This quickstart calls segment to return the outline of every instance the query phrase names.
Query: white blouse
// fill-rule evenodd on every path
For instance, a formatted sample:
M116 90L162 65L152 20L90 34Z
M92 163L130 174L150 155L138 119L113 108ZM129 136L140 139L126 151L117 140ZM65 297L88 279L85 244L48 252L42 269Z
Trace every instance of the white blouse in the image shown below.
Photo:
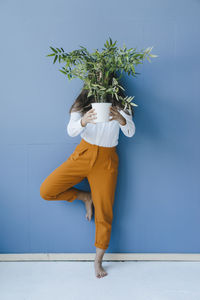
M92 144L107 147L112 147L118 144L119 133L120 127L124 135L128 137L132 137L135 133L136 128L132 118L132 113L130 116L122 110L118 110L121 114L126 120L126 124L122 125L116 120L105 122L100 122L95 124L91 123L87 123L85 127L81 125L81 119L82 117L80 112L70 112L70 119L67 125L67 132L69 136L74 137L80 134L81 138Z

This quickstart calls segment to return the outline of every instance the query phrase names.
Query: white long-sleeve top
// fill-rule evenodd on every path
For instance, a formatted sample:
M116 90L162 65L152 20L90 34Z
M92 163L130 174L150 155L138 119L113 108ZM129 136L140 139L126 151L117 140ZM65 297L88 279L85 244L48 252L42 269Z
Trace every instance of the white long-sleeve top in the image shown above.
M100 122L95 124L93 123L87 123L85 127L81 125L81 120L82 116L80 112L76 111L70 113L70 119L67 125L67 132L69 136L74 137L80 134L81 138L85 139L89 143L101 146L108 147L115 147L118 143L119 134L120 128L125 136L132 137L135 133L136 128L132 118L132 113L130 116L122 110L118 110L126 120L126 124L122 125L116 120L105 122Z

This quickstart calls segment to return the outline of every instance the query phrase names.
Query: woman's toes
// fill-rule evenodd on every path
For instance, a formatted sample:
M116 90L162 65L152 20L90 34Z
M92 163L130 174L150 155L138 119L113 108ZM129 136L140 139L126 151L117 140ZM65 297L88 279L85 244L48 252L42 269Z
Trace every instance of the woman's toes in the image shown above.
M101 277L104 277L106 274L106 272L101 272Z

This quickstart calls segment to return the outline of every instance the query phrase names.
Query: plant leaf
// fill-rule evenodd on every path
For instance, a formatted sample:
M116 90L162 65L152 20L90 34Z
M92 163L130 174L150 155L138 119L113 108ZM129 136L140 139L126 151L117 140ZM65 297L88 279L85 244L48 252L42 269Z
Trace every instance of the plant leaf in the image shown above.
M46 57L50 56L54 56L56 54L54 53L51 54L45 56L48 56Z
M56 54L57 52L54 48L50 46L51 50L52 49Z
M57 54L54 59L53 63L54 65L58 57Z
M66 75L67 73L64 71L60 69L59 70L59 71Z

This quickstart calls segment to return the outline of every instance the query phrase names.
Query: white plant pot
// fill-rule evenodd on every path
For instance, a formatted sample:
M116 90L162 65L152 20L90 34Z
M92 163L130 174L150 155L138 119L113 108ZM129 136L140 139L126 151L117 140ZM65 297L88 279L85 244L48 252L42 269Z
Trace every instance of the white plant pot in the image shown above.
M97 117L94 121L95 123L104 122L108 122L111 116L109 115L110 113L110 106L113 104L109 102L96 103L96 102L94 103L90 103L92 104L92 108L94 108L96 113L97 113L96 117Z

